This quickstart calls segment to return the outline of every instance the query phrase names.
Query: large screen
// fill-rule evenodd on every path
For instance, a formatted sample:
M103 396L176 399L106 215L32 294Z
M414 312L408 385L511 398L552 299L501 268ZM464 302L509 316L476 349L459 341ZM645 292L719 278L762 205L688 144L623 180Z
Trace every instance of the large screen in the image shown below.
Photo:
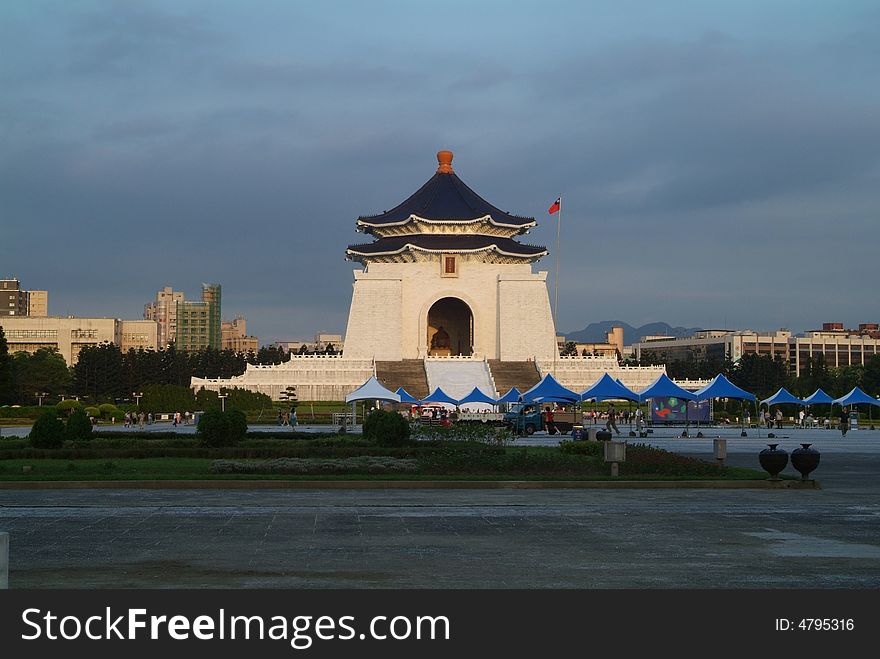
M661 397L652 399L651 412L651 419L654 424L673 423L679 423L683 424L687 421L692 422L709 423L711 419L711 401L691 402L687 403L682 399L674 397Z

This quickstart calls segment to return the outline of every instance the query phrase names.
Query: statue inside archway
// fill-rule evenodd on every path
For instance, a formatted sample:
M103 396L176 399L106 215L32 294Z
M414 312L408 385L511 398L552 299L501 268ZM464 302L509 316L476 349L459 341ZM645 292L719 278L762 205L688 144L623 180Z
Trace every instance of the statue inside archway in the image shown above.
M431 340L431 349L448 349L451 347L449 334L440 325Z

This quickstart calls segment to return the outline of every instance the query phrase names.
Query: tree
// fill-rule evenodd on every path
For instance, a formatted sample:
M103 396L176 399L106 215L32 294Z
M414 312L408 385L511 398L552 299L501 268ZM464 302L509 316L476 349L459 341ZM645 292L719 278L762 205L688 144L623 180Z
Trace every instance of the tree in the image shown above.
M16 352L12 359L14 394L16 401L21 402L35 400L35 392L48 393L50 397L58 397L67 393L70 382L70 372L64 359L55 348L42 348L31 354L24 352Z
M569 341L565 343L563 348L560 354L562 356L577 356L577 352L576 343L573 341Z
M81 396L85 396L94 400L105 399L114 399L126 393L123 388L124 378L123 355L118 345L108 342L97 345L84 347L79 353L77 363L74 367L74 390Z
M874 355L867 360L865 364L862 380L862 389L870 395L875 397L880 394L880 355Z
M262 346L258 351L255 358L255 363L264 365L275 364L280 364L290 360L291 354L287 353L284 349L279 346L271 345L266 346Z
M11 404L15 402L14 396L13 375L13 366L12 357L9 353L7 340L2 326L0 326L0 405Z
M192 410L196 409L196 398L190 387L170 384L154 384L142 388L143 398L140 402L140 409L146 412L163 413Z
M733 383L747 391L754 393L759 399L768 397L774 393L780 388L789 384L788 370L786 364L778 354L773 359L769 355L747 354L739 360L731 374L730 378Z

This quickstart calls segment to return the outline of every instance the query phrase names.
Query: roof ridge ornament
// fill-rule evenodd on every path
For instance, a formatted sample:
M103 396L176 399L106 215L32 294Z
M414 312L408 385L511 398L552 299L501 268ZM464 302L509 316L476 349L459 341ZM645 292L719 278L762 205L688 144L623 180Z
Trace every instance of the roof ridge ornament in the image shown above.
M454 173L452 166L452 162L454 155L452 151L446 150L442 150L437 153L438 166L437 173L440 174L450 174Z

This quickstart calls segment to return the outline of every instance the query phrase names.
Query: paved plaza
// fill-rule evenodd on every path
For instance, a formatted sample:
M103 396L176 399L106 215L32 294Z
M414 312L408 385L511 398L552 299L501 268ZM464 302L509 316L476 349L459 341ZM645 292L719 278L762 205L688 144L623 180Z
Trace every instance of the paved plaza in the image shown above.
M852 431L844 440L836 430L781 430L777 441L789 452L801 441L812 442L823 454L816 474L821 490L359 490L352 491L230 490L0 490L0 528L11 535L10 587L429 587L510 587L549 588L580 587L715 588L792 587L845 588L880 587L880 431ZM714 434L728 437L729 464L757 467L757 452L767 444L767 437L738 438L739 429L704 429L705 439L675 439L676 430L658 430L648 442L683 453L710 458ZM552 443L556 438L537 435L520 443Z

